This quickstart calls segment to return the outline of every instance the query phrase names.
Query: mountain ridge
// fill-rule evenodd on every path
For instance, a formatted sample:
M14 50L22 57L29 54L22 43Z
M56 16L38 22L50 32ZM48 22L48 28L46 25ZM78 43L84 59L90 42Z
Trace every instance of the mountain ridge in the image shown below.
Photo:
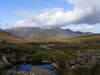
M14 28L8 29L6 31L14 35L14 36L26 39L33 40L62 40L63 38L63 40L68 38L73 37L85 35L88 35L90 33L78 32L74 32L68 29L55 28L47 29L38 28L30 27L18 27Z

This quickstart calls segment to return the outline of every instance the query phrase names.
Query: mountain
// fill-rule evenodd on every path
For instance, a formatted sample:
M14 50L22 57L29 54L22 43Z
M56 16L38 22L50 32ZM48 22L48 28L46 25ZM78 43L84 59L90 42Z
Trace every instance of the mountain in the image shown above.
M63 40L67 38L79 36L84 35L86 35L86 33L80 32L74 32L68 29L64 30L64 29L57 28L47 29L36 28L30 27L15 27L17 28L13 28L6 30L6 31L14 35L14 36L26 39L37 40L62 40L63 38Z
M12 35L12 34L1 29L0 30L0 40L12 40L16 38Z

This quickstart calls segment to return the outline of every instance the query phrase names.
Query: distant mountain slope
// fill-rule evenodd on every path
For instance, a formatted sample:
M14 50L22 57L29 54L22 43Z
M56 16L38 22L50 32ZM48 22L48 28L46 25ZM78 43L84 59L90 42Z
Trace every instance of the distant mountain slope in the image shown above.
M94 35L89 35L81 36L73 38L68 39L74 42L78 42L79 40L79 42L90 43L92 42L97 43L97 42L100 43L100 34L92 34Z
M66 38L78 36L84 35L87 33L78 32L74 32L70 30L66 30L58 28L46 29L35 28L29 27L16 27L18 28L14 28L6 30L8 32L12 33L14 36L27 39L36 40L59 40L66 39Z
M12 40L16 38L10 33L0 29L0 40Z

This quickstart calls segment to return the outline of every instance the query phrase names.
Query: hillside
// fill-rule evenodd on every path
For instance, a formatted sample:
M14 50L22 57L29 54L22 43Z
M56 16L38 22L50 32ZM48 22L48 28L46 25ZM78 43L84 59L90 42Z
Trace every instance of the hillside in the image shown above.
M92 35L88 35L82 36L71 38L70 37L69 41L76 42L86 42L90 43L93 42L97 43L98 42L99 44L100 40L100 34L94 34Z
M3 59L2 61L2 56L6 54L9 58L10 59L10 63L13 65L28 64L37 65L44 64L48 64L48 63L50 64L52 60L52 58L61 63L61 66L63 62L61 61L65 60L69 61L73 59L76 60L78 57L79 59L81 55L82 57L81 59L84 61L86 58L87 60L87 55L84 55L83 57L82 55L86 53L90 55L91 53L91 58L95 56L95 54L97 58L98 54L100 57L100 35L98 34L99 35L95 35L81 36L72 38L62 41L64 40L56 41L39 41L37 42L29 40L21 40L21 39L18 41L19 40L15 40L9 43L5 41L6 42L0 41L0 64L4 63ZM3 70L4 66L6 69L5 65L1 65L3 66L0 66L1 72L2 72L6 73L7 72ZM87 68L87 62L85 62L82 64L81 65L82 68L82 65L85 65ZM75 69L75 70L80 71L76 66ZM17 43L15 43L15 41L19 42ZM26 43L21 43L24 41ZM91 62L91 59L88 60ZM2 74L0 75L4 75L6 74ZM77 75L76 73L75 75ZM85 56L85 59L84 58ZM44 61L46 62L43 62Z
M91 50L96 51L96 50L100 51L99 48L100 50L100 34L95 34L93 35L81 36L68 39L66 42L68 43L69 42L71 44L79 45L81 49L86 50Z
M87 33L78 32L74 32L70 30L66 29L66 30L58 28L46 29L35 28L29 27L17 27L19 28L14 28L6 30L8 32L12 33L14 36L26 39L35 40L63 40L68 38L73 37L84 35L87 35Z
M16 38L12 35L12 34L0 29L0 40L12 40Z

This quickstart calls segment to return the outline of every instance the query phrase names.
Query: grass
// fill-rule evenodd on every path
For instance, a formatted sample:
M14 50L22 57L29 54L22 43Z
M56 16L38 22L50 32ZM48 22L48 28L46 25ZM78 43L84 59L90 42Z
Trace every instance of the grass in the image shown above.
M60 68L59 72L63 75L67 75L65 73L66 70L67 72L67 68L63 67L65 66L65 63L61 61L65 61L65 60L69 61L73 59L75 59L79 57L81 52L87 52L93 54L91 53L95 54L100 55L100 35L88 35L90 36L77 37L65 40L53 41L55 40L37 40L39 41L28 40L22 39L24 40L19 39L9 40L8 39L5 41L0 41L0 56L2 57L3 54L7 54L9 58L12 63L15 63L21 60L22 61L21 57L24 56L26 60L23 61L43 61L45 60L47 62L51 62L51 60L52 58L57 59L55 60L59 62L59 70ZM70 75L90 75L87 73L88 69L91 69L88 67L80 67L76 68L76 69L72 71L72 69ZM10 50L11 52L12 53L7 53L7 50ZM97 69L97 65L96 67L92 67ZM74 73L74 74L71 73L75 72Z

